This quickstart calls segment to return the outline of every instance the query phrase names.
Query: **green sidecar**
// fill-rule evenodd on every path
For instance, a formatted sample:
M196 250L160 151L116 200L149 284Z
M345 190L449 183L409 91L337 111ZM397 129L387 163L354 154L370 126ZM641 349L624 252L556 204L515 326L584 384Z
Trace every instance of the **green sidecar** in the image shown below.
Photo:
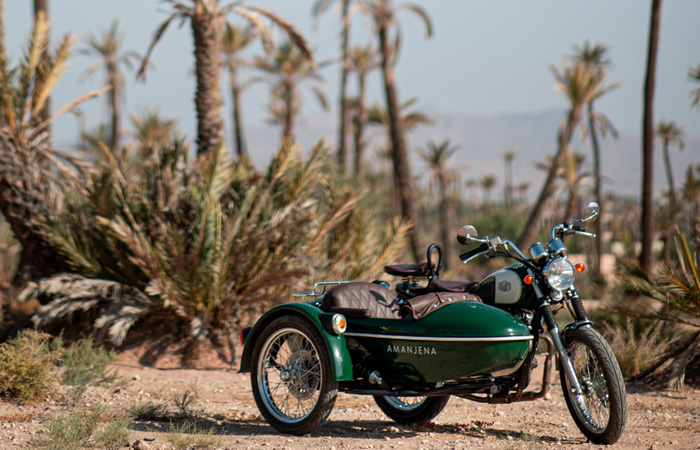
M508 312L483 303L474 295L462 292L432 292L409 299L398 299L394 292L379 284L360 282L338 284L329 290L310 294L313 298L305 302L283 304L265 313L252 328L244 330L245 343L240 372L250 372L254 396L261 413L272 426L284 433L305 434L319 426L330 414L338 391L372 395L385 413L399 423L413 423L432 419L441 411L450 395L457 395L479 401L516 401L511 393L515 390L519 398L528 382L538 338L526 323Z

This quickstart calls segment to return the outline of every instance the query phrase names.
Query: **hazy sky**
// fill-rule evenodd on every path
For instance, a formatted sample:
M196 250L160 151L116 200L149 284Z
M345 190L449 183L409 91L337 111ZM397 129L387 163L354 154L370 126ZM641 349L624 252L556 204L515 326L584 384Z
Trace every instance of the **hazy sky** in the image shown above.
M397 71L399 93L402 99L418 96L420 107L485 115L518 112L534 112L567 107L563 94L554 91L550 65L560 65L574 43L581 45L586 40L608 46L614 66L608 80L621 82L621 87L599 102L598 109L607 114L622 132L639 134L642 110L642 93L648 34L650 0L593 0L576 2L556 0L502 0L498 1L416 0L431 16L435 31L434 38L425 41L422 25L410 12L403 11L399 17L403 25L404 42ZM690 92L694 87L687 77L688 69L700 63L700 0L667 0L663 5L657 78L655 119L673 119L691 135L700 135L700 111L690 109ZM133 81L133 73L128 74L127 106L130 113L156 106L165 117L178 119L183 132L192 139L194 135L194 87L191 31L186 23L183 28L171 27L153 53L154 68L145 85ZM125 37L124 48L144 54L154 32L171 9L160 1L132 0L52 0L50 7L53 43L66 32L81 37L107 28L117 18ZM313 0L250 0L246 3L268 9L296 24L313 46L318 60L338 57L337 7L330 10L318 28L314 27L310 15ZM84 80L84 71L95 60L78 54L72 60L53 97L54 110L103 83L102 73ZM29 36L32 2L28 0L5 0L5 19L8 51L15 61ZM269 98L266 85L260 84L244 92L245 126L258 126L264 122ZM75 117L69 116L54 125L57 147L70 147L75 141L78 132ZM324 69L325 90L335 111L339 74L337 65ZM103 102L94 100L83 108L89 125L107 116ZM371 37L358 16L352 41L364 45ZM311 97L307 97L303 113L311 117L320 111ZM379 99L379 77L369 79L372 99ZM260 45L254 45L253 52L261 53ZM236 16L231 16L232 21L243 22Z

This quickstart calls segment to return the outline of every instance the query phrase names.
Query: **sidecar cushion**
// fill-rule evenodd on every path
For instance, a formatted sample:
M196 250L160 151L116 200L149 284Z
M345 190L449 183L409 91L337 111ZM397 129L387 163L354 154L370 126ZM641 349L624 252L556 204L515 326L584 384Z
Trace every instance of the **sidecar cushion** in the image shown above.
M436 292L412 298L405 301L402 306L402 311L404 315L412 314L414 319L418 320L443 307L450 304L469 301L483 302L478 296L469 293L441 292Z
M392 291L378 284L363 282L352 282L338 285L328 291L323 297L321 307L322 311L340 313L352 318L363 318L367 317L397 319L401 318L399 305L395 295Z

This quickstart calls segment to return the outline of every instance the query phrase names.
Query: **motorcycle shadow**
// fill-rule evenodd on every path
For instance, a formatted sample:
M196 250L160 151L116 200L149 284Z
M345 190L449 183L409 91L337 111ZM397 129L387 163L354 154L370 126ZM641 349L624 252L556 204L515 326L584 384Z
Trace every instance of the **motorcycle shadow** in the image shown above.
M407 439L437 434L488 441L518 442L536 444L582 444L586 439L571 439L515 430L492 428L493 423L476 421L469 424L438 424L433 422L413 425L400 425L390 421L380 420L330 420L307 436L311 437L383 439L389 441L400 439ZM189 433L193 430L203 430L214 436L280 436L280 433L270 426L261 418L254 418L235 420L214 420L207 418L191 417L186 419L145 421L135 421L130 425L131 430L166 434L183 430L183 426L191 427Z

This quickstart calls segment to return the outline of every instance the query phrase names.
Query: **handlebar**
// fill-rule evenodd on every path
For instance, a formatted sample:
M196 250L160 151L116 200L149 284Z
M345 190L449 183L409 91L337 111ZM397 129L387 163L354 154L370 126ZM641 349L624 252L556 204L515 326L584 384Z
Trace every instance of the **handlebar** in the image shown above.
M550 238L553 239L558 238L562 238L568 235L575 234L596 238L596 233L585 232L585 227L578 225L574 225L563 223L553 227L550 232Z

